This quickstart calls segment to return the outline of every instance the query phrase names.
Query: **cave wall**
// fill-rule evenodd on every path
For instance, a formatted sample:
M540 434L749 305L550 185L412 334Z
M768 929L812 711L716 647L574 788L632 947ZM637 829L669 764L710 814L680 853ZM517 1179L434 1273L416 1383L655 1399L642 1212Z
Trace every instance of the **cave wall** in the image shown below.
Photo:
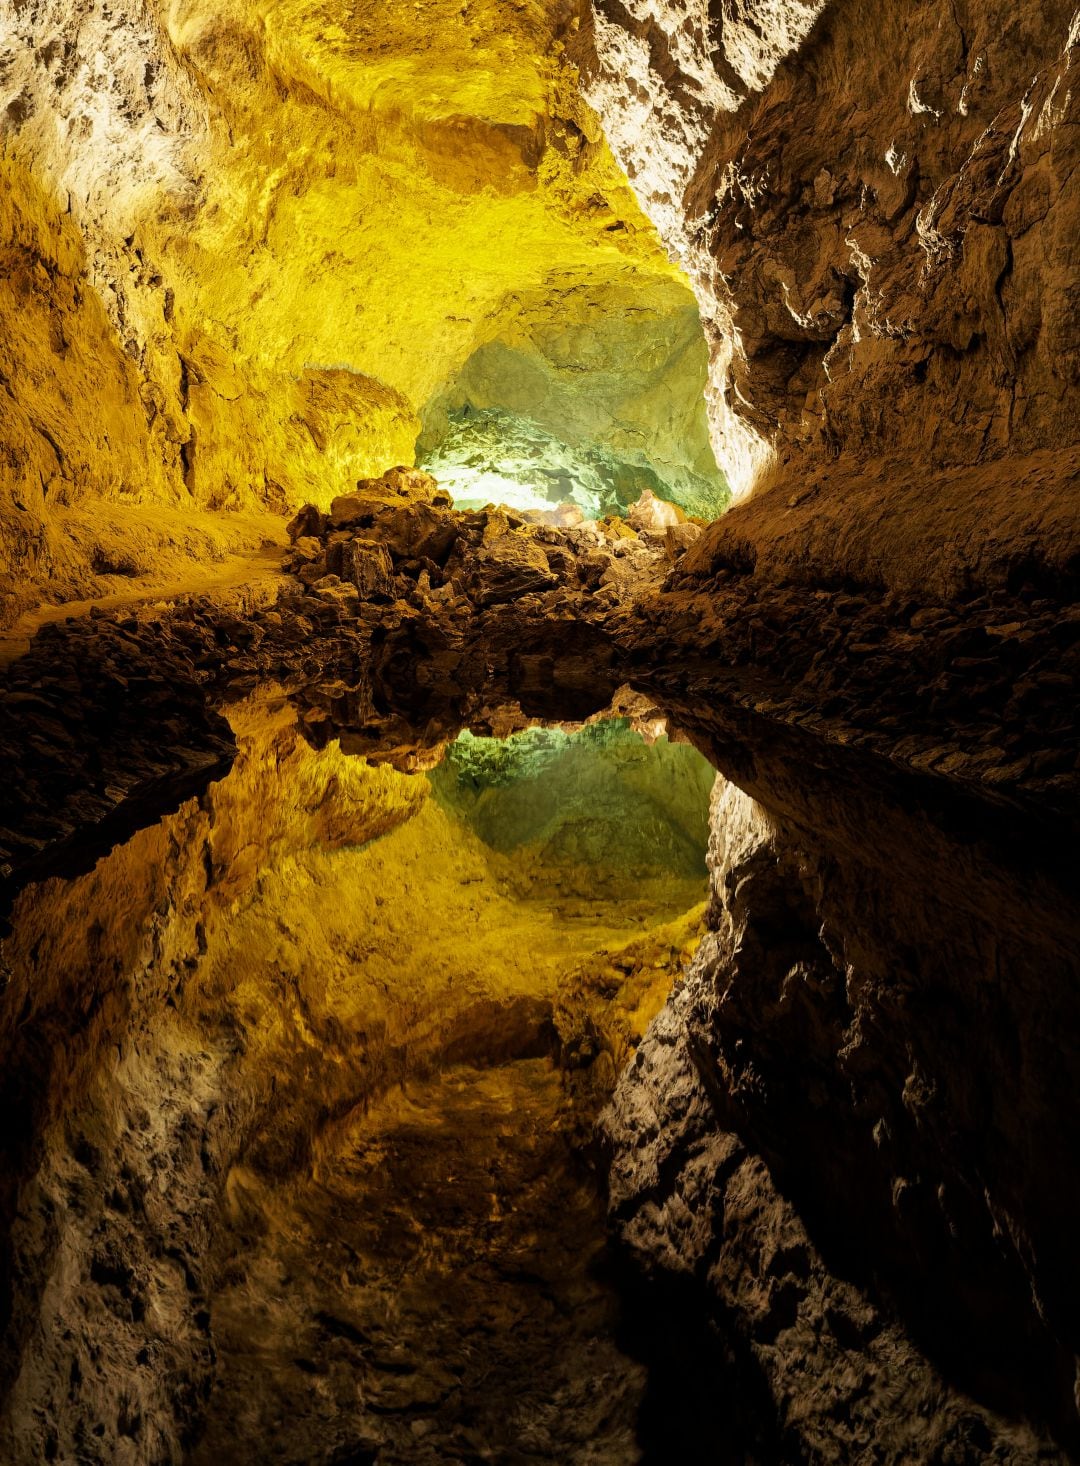
M1075 1168L1078 1116L1070 1073L1078 1028L1073 853L1053 845L1043 830L986 824L982 815L914 800L864 768L840 772L803 741L764 735L751 761L716 747L743 787L718 779L713 806L709 927L687 982L653 1024L602 1121L611 1164L611 1218L627 1249L649 1273L695 1278L709 1294L723 1329L740 1342L774 1404L791 1459L848 1461L870 1442L881 1460L1020 1461L1074 1459L1078 1441L1076 1304L1072 1244L1080 1203Z
M123 516L136 528L125 575L145 571L153 548L182 560L180 522L207 523L199 552L221 558L223 534L238 548L259 538L235 523L236 512L277 515L305 501L320 503L396 463L412 463L421 412L478 348L500 335L571 331L580 346L600 310L629 363L655 351L653 336L684 329L690 294L637 205L577 87L563 44L578 22L575 6L531 1L507 14L490 4L470 6L465 19L442 4L382 6L378 18L296 6L50 5L18 6L0 44L0 125L5 173L3 312L5 487L5 620L38 598L85 593L124 551ZM636 400L638 366L620 393L622 431L636 432L681 470L697 469L704 443L699 401L703 364L678 380L665 422L652 427L652 399ZM95 545L70 504L95 505L107 499ZM698 416L695 445L679 446L680 418ZM626 308L638 291L656 302L648 321ZM234 511L229 528L215 529L221 510Z
M626 1071L608 1121L615 1225L645 1267L694 1272L777 1408L792 1452L841 1461L874 1443L893 1460L1056 1459L1076 1451L1075 1046L1076 582L1072 27L1064 9L921 5L887 18L854 1L725 7L600 0L572 50L642 205L693 280L710 338L712 435L725 472L749 497L702 537L527 530L518 519L392 503L374 551L362 502L349 534L316 513L288 563L299 575L276 608L241 620L207 608L147 625L79 628L42 646L25 676L44 771L17 807L45 848L127 800L94 748L116 734L105 715L88 734L58 674L76 670L115 697L128 665L183 680L185 698L135 709L140 767L221 689L288 670L309 737L366 752L396 737L403 757L439 741L460 704L491 711L493 668L539 714L585 716L626 676L675 695L679 720L736 785L716 808L712 926L689 982ZM66 596L150 558L202 513L320 501L411 444L419 410L455 378L484 393L496 321L543 376L604 303L671 289L676 270L659 252L558 59L568 13L477 5L466 24L396 3L352 31L311 7L202 11L24 7L2 59L11 269L6 273L9 613L36 597L35 575ZM138 837L75 888L36 892L3 1008L22 1146L5 1203L23 1205L12 1263L16 1454L56 1405L90 1431L117 1378L136 1380L104 1439L148 1456L197 1418L207 1376L205 1211L221 1198L238 1134L272 1167L341 1103L362 1033L327 939L357 935L289 909L270 965L259 954L247 894L315 896L329 879L246 821L274 802L242 775L235 814L219 793ZM611 1040L579 993L562 1000L580 1084L597 1098L625 1065L659 995L643 959ZM450 1019L418 981L372 1046L383 1057ZM436 813L406 821L388 774L389 825L348 816L341 837L405 822L415 869L429 857ZM146 1303L180 1414L145 1374ZM71 1375L72 1339L107 1331L112 1355ZM86 922L91 907L144 913L144 938ZM183 1182L176 1212L160 1211L153 1185L161 1154ZM300 819L332 813L350 781L345 760ZM61 820L40 791L68 764ZM196 912L227 895L213 945ZM450 574L418 557L446 532ZM235 1065L231 1107L215 1108L221 1066ZM163 1088L177 1129L154 1132ZM384 921L373 889L361 911L368 928ZM88 1116L93 1134L66 1133L65 1114ZM3 710L17 749L21 702Z
M1076 1050L1076 738L1064 722L1078 690L1074 638L1080 541L1076 475L1076 28L1071 6L918 5L890 14L860 3L709 5L597 0L580 55L590 97L645 209L694 282L711 348L709 407L714 446L739 502L695 544L641 611L641 683L670 688L680 722L732 782L715 812L711 924L690 982L658 1019L608 1111L613 1222L641 1267L697 1280L779 1416L792 1459L848 1460L871 1447L885 1460L1073 1459L1077 1446L1074 1268L1076 1115L1068 1056ZM1006 796L994 753L1041 737L1046 780L1032 798ZM991 624L1034 646L1043 614L1049 634L1035 663L1047 710L1011 700L1029 685ZM924 659L917 642L934 625L946 638Z
M711 346L710 414L718 458L737 494L757 487L763 540L805 493L840 516L849 483L872 479L878 504L863 491L845 529L888 502L891 484L941 503L938 537L956 534L955 520L980 516L983 482L952 486L940 471L1059 449L1057 464L1022 487L1032 522L1072 492L1059 478L1076 435L1076 211L1075 28L1071 7L929 3L884 16L858 1L717 7L597 0L583 52L590 96L644 207L694 282ZM903 556L901 525L882 530L884 552ZM741 521L752 534L757 522L748 505Z
M3 448L0 493L0 533L4 547L4 600L17 596L18 580L64 576L64 542L52 527L58 511L85 509L86 499L119 502L136 499L172 506L179 501L181 419L158 411L140 395L145 384L135 364L124 354L98 294L89 286L84 240L76 225L25 167L4 155L0 202L3 255L0 327L4 340L4 391L0 414Z

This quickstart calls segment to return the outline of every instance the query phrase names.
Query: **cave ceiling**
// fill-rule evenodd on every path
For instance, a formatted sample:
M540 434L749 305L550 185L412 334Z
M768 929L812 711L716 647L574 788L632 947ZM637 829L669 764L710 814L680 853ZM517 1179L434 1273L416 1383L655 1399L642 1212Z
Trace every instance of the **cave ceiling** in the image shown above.
M435 443L463 403L510 409L526 426L565 432L572 452L597 450L670 480L694 510L724 502L701 405L707 361L690 290L641 211L580 91L565 49L580 21L573 6L560 3L225 4L125 4L26 5L11 14L0 56L6 185L2 221L19 287L4 302L5 323L18 341L3 369L21 385L6 408L11 495L22 492L7 557L11 571L56 570L73 557L61 520L92 499L169 511L286 509L310 499L325 506L360 477L413 461L420 430Z

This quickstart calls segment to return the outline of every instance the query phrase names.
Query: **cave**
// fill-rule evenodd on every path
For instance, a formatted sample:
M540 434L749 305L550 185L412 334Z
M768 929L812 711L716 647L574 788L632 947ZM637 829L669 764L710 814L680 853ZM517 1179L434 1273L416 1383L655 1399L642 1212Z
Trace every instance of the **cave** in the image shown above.
M1080 21L1057 0L919 0L893 15L847 0L383 0L24 2L0 19L0 872L0 1460L13 1466L373 1466L553 1462L595 1466L1017 1466L1080 1460L1080 830L1080 171Z

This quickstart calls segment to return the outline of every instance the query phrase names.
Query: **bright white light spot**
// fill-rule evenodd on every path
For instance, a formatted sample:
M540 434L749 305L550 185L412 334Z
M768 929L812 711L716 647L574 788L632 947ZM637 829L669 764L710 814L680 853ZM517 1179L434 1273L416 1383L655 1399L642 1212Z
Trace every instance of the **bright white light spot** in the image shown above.
M550 510L555 507L550 498L545 497L530 485L491 471L477 471L466 467L452 468L441 465L438 470L440 486L451 493L456 507L464 509L481 508L489 504L495 504L518 510Z
M913 77L910 82L907 103L909 112L912 116L925 115L938 119L941 115L940 111L935 109L922 100L919 96L917 88L917 78Z

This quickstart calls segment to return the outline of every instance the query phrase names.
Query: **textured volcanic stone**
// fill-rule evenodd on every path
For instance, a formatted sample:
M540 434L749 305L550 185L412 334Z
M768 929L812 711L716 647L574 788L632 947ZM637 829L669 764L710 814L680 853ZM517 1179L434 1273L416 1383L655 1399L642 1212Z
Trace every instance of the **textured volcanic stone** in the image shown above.
M302 576L283 580L277 602L245 613L214 599L85 618L50 630L9 670L4 748L21 775L3 790L12 892L31 875L84 867L142 824L155 777L202 753L215 708L270 682L292 706L310 743L410 769L428 766L460 726L506 733L531 719L587 718L629 680L643 686L768 813L760 828L732 794L716 821L711 926L686 1003L666 1015L691 1064L663 1070L647 1106L631 1084L649 1074L650 1047L619 1091L642 1116L632 1140L614 1127L616 1221L644 1267L697 1256L730 1333L766 1383L756 1409L780 1416L791 1448L842 1461L872 1436L898 1461L909 1458L1026 1460L1045 1431L1069 1443L1078 1307L1069 1262L1078 1217L1070 1057L1078 1043L1074 834L1078 765L1075 609L1038 577L922 600L856 585L822 587L757 573L753 554L729 553L721 565L692 546L655 594L667 566L666 537L615 521L558 529L494 511L464 514L424 501L391 508L451 526L455 545L444 566L399 560L392 601L369 598L328 568L328 557L370 547L370 528L335 529L305 515ZM590 984L567 999L566 1048L591 1106L629 1052L620 1017L610 1040L591 1037ZM193 857L192 878L229 893L262 858L254 840L220 858ZM98 1270L112 1309L144 1307L145 1268L128 1280L104 1254ZM204 1067L163 1061L138 1084L182 1086ZM549 588L498 599L521 566ZM296 1105L315 1102L310 1066L297 1064ZM272 1124L259 1143L280 1159L288 1135ZM110 999L89 1031L123 1016ZM1003 1410L1032 1419L1032 1428L1005 1423ZM76 956L62 971L100 971ZM194 787L165 783L173 803ZM656 1177L641 1181L656 1141Z
M330 524L337 530L364 530L370 539L382 541L395 560L430 559L438 564L444 561L456 538L455 520L439 511L449 508L451 500L431 476L417 470L393 469L378 480L361 481L355 493L334 499L330 512Z
M331 571L350 581L365 600L380 599L392 599L394 592L392 558L385 545L379 541L353 538L331 547L326 558L327 565Z
M720 8L642 0L596 0L578 47L590 95L644 206L693 279L711 348L709 400L714 447L740 502L703 536L700 564L756 561L761 575L817 585L891 589L923 602L1001 584L1043 583L1047 596L1076 600L1080 542L1075 456L1080 323L1075 286L1080 190L1076 28L1072 6L923 0L879 25L856 2L775 4L768 0Z
M388 582L385 541L373 548L370 528L334 530L328 521L305 513L288 564L300 564L298 579L283 579L277 604L241 618L210 598L136 616L123 612L50 628L11 670L0 714L8 757L21 776L7 784L0 824L12 874L29 857L42 870L63 841L89 836L87 850L100 849L117 825L96 826L95 809L138 818L139 790L205 744L214 699L245 694L260 680L284 679L301 709L305 728L319 745L340 734L359 752L387 745L389 719L402 757L441 742L448 732L515 700L534 717L586 717L602 708L621 684L636 678L684 709L689 689L715 710L737 709L844 743L1014 808L1041 809L1050 819L1080 818L1078 608L1034 570L958 602L855 588L843 593L754 573L756 555L738 542L718 557L704 534L682 553L660 595L655 590L672 551L697 535L691 523L640 536L619 519L561 529L493 511L459 513L438 503L430 485L393 509L408 547L430 531L455 545L445 563L402 559ZM146 741L148 765L121 778L125 758ZM122 746L103 747L117 715L133 729ZM367 502L404 499L399 486L370 487ZM56 730L78 728L77 758ZM209 768L228 746L211 741ZM135 701L130 690L142 684L155 690Z
M647 0L596 0L585 49L590 95L646 209L692 275L712 345L710 405L720 460L744 491L772 451L798 466L843 454L853 462L886 455L931 469L1076 441L1073 402L1080 323L1070 279L1075 270L1077 101L1069 82L1078 40L1069 3L1020 7L998 0L956 10L943 0L923 0L870 35L868 14L854 4L752 2L721 12Z
M843 1462L869 1437L884 1460L1028 1461L1073 1459L1079 1431L1073 1392L1078 1339L1075 1282L1069 1241L1080 1217L1080 1190L1070 1154L1080 1119L1068 1076L1080 1032L1075 938L1077 859L1068 839L913 794L813 752L815 745L721 719L706 736L707 715L688 713L722 769L730 767L762 803L721 779L713 798L710 925L686 985L659 1016L622 1079L604 1125L611 1156L611 1218L643 1269L705 1278L726 1318L760 1365L793 1453Z
M0 481L0 623L47 598L93 596L103 575L153 574L170 557L182 578L224 532L218 510L238 511L272 535L276 519L307 499L325 509L337 494L415 452L421 410L451 387L469 358L501 344L560 392L547 413L645 463L655 455L662 476L719 485L703 419L704 348L687 282L658 245L581 94L563 43L578 17L561 4L530 4L509 13L498 0L474 0L467 18L443 3L421 12L398 0L378 14L340 9L328 27L290 0L269 19L245 0L228 13L192 5L178 24L163 3L121 0L104 10L31 0L6 25L0 108L7 147L0 168L0 370L7 385Z
M510 529L487 540L467 555L462 566L462 578L465 589L475 604L481 607L516 599L523 595L548 589L559 583L541 546Z

